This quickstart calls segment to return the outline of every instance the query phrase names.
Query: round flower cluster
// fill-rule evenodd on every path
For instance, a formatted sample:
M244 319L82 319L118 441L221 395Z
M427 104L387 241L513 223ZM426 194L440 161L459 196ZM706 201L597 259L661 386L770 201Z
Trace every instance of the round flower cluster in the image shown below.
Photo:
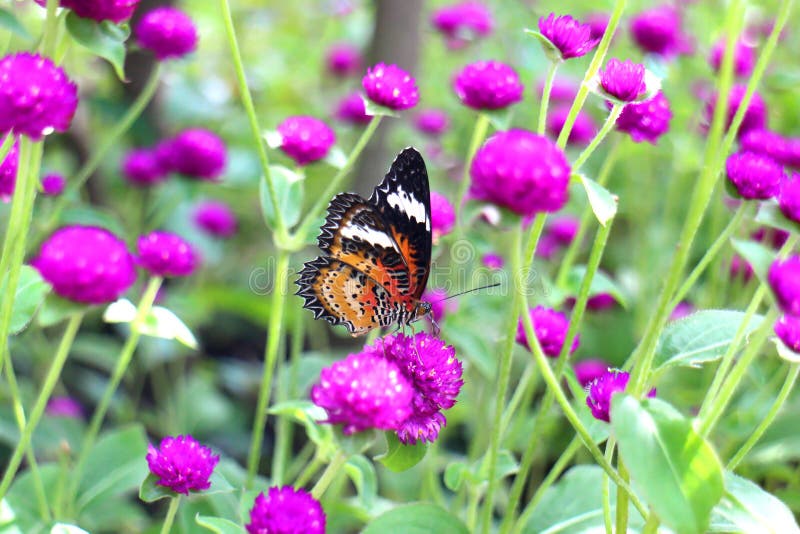
M297 165L303 166L321 159L325 157L335 142L336 138L334 131L324 122L316 118L308 116L293 116L285 119L277 128L282 140L280 148L285 154L294 160Z
M506 64L496 61L479 61L465 66L458 74L454 81L454 89L459 99L470 108L481 110L492 110L504 108L521 100L524 88L515 70Z
M549 357L554 358L558 357L562 349L569 326L569 319L562 313L552 309L538 306L529 310L530 315L536 336L544 354ZM524 327L524 321L521 317L518 323L516 341L530 351L530 347ZM570 348L570 354L576 351L580 342L577 334Z
M250 511L250 521L245 527L249 534L324 534L326 527L326 516L319 502L303 489L296 489L291 486L274 486L269 488L266 494L262 492L255 498L253 507Z
M630 59L623 62L615 58L611 58L608 62L605 69L599 72L599 77L600 85L605 94L610 98L623 103L629 103L634 101L647 90L645 79L645 65L633 63Z
M570 215L564 215L549 220L541 237L536 250L537 257L548 259L552 258L556 252L565 247L569 246L576 236L579 228L580 221L576 218ZM527 218L523 221L526 225L533 221Z
M169 169L165 169L161 159L155 150L147 148L135 148L126 153L121 162L121 172L124 178L134 186L143 187L151 186L167 179Z
M575 363L574 367L576 378L581 386L585 388L591 384L595 380L604 375L610 367L608 363L598 359L588 359Z
M220 459L209 447L202 445L190 435L173 437L169 436L162 439L158 448L149 443L146 458L150 472L158 478L156 483L177 493L188 495L190 491L201 491L211 488L210 476Z
M60 0L59 5L64 8L71 9L78 17L94 20L98 22L108 20L116 24L118 24L130 18L141 0ZM35 0L41 7L46 7L47 0Z
M618 392L624 391L628 383L630 376L627 372L615 370L607 370L605 373L591 382L588 387L588 395L586 400L587 404L595 418L606 422L610 422L610 417L611 401L614 394ZM653 389L648 393L648 397L655 397L657 391Z
M363 95L357 93L351 93L340 100L336 108L334 115L337 119L343 122L355 125L360 125L367 124L372 120L372 116L366 114L366 108Z
M450 233L455 225L455 209L445 195L434 191L430 193L431 215L431 227L434 241L436 241L441 237Z
M785 137L781 134L764 129L751 129L742 135L739 140L740 150L759 153L770 157L783 165L793 167L800 167L800 138Z
M0 164L0 197L4 201L8 201L13 194L15 187L19 161L19 143L16 139ZM0 144L6 140L4 136Z
M774 331L777 336L784 345L794 352L800 354L800 317L786 314L780 317L774 326Z
M651 98L640 103L632 103L625 105L615 124L617 130L628 133L634 142L646 141L655 145L662 135L668 132L672 115L669 102L663 93L659 91Z
M157 59L161 61L172 58L180 58L192 52L196 49L198 37L195 25L191 18L181 10L173 7L165 6L153 9L144 15L135 27L135 35L140 47L152 51Z
M227 151L223 140L211 131L200 128L192 128L183 131L174 137L163 141L156 147L155 151L159 166L169 172L175 172L194 179L213 181L219 179L225 168L227 160Z
M169 277L179 277L191 275L197 265L197 257L192 247L182 238L176 234L163 231L154 231L138 239L137 245L139 254L138 263L154 276Z
M325 60L328 71L334 75L340 77L345 77L357 74L362 68L362 61L359 49L350 43L336 43L329 48L325 56Z
M463 2L441 7L432 14L431 21L432 25L446 37L448 47L455 49L464 46L468 41L491 34L494 23L491 14L485 5L477 1L468 0Z
M482 256L481 261L484 266L490 269L495 270L502 269L505 263L503 257L497 254L493 253L487 253Z
M790 178L786 178L782 181L778 197L778 202L779 208L784 215L789 219L796 222L800 222L800 174L794 172Z
M737 40L734 46L733 52L734 68L734 74L739 77L746 78L751 75L755 62L755 52L753 47L748 45L741 40ZM709 62L715 71L720 71L726 47L726 39L722 38L712 47L709 58Z
M755 199L761 200L768 199L776 195L785 176L781 165L770 158L759 154L746 152L730 154L726 161L726 172L728 178L742 198L750 200Z
M194 210L193 219L196 226L213 237L227 238L236 233L238 224L236 217L229 207L224 203L216 201L206 201L198 204Z
M76 400L68 396L58 396L49 398L44 412L51 417L63 417L75 419L82 419L84 414L82 405Z
M785 313L795 317L800 317L800 256L794 255L782 260L777 258L772 264L768 273L768 281L775 296L779 307Z
M58 196L63 192L66 181L62 175L57 173L50 173L42 178L41 183L43 193L48 196Z
M418 103L419 95L415 79L408 73L396 65L387 65L383 63L379 63L367 70L367 73L362 80L362 85L368 98L376 104L380 105L393 110L401 110L414 107Z
M766 128L767 119L766 116L766 105L763 99L758 93L754 92L744 115L738 131L737 136L741 138L744 134L752 130L762 130ZM726 130L730 127L737 112L746 93L746 85L736 84L731 89L729 93L727 115L725 125ZM707 123L710 124L712 120L718 99L718 95L714 94L706 104L704 111Z
M541 34L548 39L553 47L558 50L559 55L562 60L583 56L593 49L598 43L601 38L593 37L591 26L581 23L569 15L565 15L556 17L554 13L550 13L547 17L541 17L538 21L538 26Z
M450 123L447 113L442 110L436 109L429 109L421 111L414 116L414 126L421 132L427 135L434 137L441 135L448 130Z
M641 12L632 19L630 28L633 38L637 45L647 52L667 57L672 56L690 51L691 47L682 31L680 14L674 6L663 5Z

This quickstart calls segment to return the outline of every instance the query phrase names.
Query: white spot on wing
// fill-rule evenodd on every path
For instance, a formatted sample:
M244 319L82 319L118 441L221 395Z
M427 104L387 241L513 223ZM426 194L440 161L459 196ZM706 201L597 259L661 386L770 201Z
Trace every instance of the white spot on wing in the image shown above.
M424 204L420 202L401 189L398 190L387 195L386 199L388 204L394 208L406 214L409 218L414 220L419 223L427 223L426 211Z
M394 243L386 233L368 228L367 228L351 224L341 228L341 236L350 239L355 239L359 238L363 241L374 246L379 246L390 249L394 247Z

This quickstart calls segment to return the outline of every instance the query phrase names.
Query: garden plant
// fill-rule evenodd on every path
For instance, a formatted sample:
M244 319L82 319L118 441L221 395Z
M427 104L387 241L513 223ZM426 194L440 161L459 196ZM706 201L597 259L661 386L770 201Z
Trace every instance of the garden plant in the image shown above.
M279 2L252 0L4 0L0 2L0 459L0 533L217 533L225 534L408 533L800 533L800 391L800 120L797 9L791 0L668 1L310 0Z

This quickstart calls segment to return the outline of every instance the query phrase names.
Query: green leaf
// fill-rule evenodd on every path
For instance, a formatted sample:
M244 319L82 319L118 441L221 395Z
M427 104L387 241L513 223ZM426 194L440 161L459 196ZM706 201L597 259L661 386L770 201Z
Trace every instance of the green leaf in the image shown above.
M795 234L800 233L800 224L785 217L779 208L775 200L763 201L759 203L759 209L754 221L775 228L787 231Z
M399 440L394 432L384 432L386 439L388 448L386 452L374 458L393 472L402 472L418 464L425 456L428 448L426 443L420 442L414 445L406 445L399 441Z
M744 312L728 310L702 310L667 325L661 335L656 348L655 365L658 373L672 366L699 367L703 364L721 358L727 350L745 316ZM746 330L748 334L757 328L764 317L755 314L750 320Z
M46 297L42 306L37 315L37 324L42 327L47 327L55 325L68 318L87 309L87 305L70 301L62 298L50 292Z
M627 299L621 287L611 278L603 272L598 270L594 275L589 290L589 297L605 293L612 295L617 302L623 307L627 307ZM565 291L565 295L577 296L587 272L587 267L584 265L577 265L570 270L567 277Z
M527 28L523 29L526 34L536 38L541 46L544 53L551 62L558 62L562 61L561 52L549 39L538 31Z
M792 363L800 363L800 354L787 346L783 341L776 337L771 340L775 343L779 357L783 359Z
M589 178L579 174L572 176L578 178L582 184L586 192L591 208L597 219L603 226L616 215L618 202L618 198L602 186Z
M722 466L710 444L697 434L690 421L667 403L658 399L647 399L642 402L624 392L612 396L611 425L618 442L620 456L645 499L665 525L681 533L704 533L708 527L712 510L719 502L723 494Z
M470 468L464 461L455 461L450 463L445 467L444 478L445 486L452 491L457 491L460 489L463 482L471 477Z
M368 511L373 508L377 494L377 475L374 465L365 457L361 454L350 457L344 467L346 472L356 488L363 508Z
M13 34L27 41L33 41L33 37L24 26L16 17L12 12L5 8L0 8L0 28L4 28Z
M713 510L711 524L709 528L709 532L733 532L791 534L800 533L800 529L792 512L784 503L751 481L726 471L724 475L725 494L722 500Z
M176 496L175 492L163 486L157 484L158 477L152 473L148 473L146 477L142 482L139 489L139 499L147 503L155 502L155 501L166 498L171 498Z
M160 306L153 306L145 318L140 330L143 335L165 339L175 340L192 349L198 349L198 343L191 331L172 311ZM130 323L136 318L137 308L129 300L122 298L108 305L103 315L103 321L110 323Z
M317 447L319 453L324 455L329 453L334 450L335 443L333 430L330 425L318 423L320 421L327 419L327 413L321 408L315 405L310 401L295 400L277 404L267 411L271 414L291 418L304 426L307 436Z
M436 505L423 503L413 503L395 508L379 516L370 522L362 532L362 534L428 534L432 533L443 534L468 534L468 530L461 520L444 509Z
M20 271L12 309L10 329L10 334L17 334L27 327L42 302L51 289L50 285L44 280L36 269L27 265L22 265ZM4 277L0 286L0 294L5 294L7 277Z
M502 479L509 475L516 473L519 467L515 457L510 451L503 449L498 452L495 470L495 476L497 480ZM488 482L489 478L489 464L485 461L489 458L486 455L476 471L474 480L478 482Z
M368 99L364 98L365 107L365 111L366 115L374 117L378 116L399 117L399 113L392 109L379 105Z
M130 34L129 28L125 25L115 25L109 21L97 22L87 18L81 18L71 11L66 16L66 28L74 40L98 56L107 60L113 67L120 80L125 80L124 67L126 50L125 43Z
M733 247L751 266L756 275L762 282L766 283L769 267L777 256L776 252L758 242L747 240L731 239Z
M323 159L327 164L337 169L337 170L341 170L346 165L347 161L347 156L344 152L338 145L333 145L330 149L326 156Z
M197 514L195 520L197 524L209 530L218 534L242 534L246 531L242 527L231 521L220 517L204 516Z
M286 226L290 227L297 223L300 217L304 193L304 184L302 176L283 166L270 166L270 173L277 198ZM266 181L263 177L260 181L260 196L262 212L265 221L270 228L275 228L275 211L272 205Z

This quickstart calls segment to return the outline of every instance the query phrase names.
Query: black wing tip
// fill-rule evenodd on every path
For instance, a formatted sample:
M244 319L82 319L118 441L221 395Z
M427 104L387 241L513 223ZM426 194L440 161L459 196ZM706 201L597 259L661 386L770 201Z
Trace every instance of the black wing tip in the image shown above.
M364 199L355 193L341 193L333 197L328 206L326 218L324 223L320 228L320 233L317 238L318 247L322 250L326 250L332 245L335 234L339 226L341 219L348 209L357 203L364 202Z

